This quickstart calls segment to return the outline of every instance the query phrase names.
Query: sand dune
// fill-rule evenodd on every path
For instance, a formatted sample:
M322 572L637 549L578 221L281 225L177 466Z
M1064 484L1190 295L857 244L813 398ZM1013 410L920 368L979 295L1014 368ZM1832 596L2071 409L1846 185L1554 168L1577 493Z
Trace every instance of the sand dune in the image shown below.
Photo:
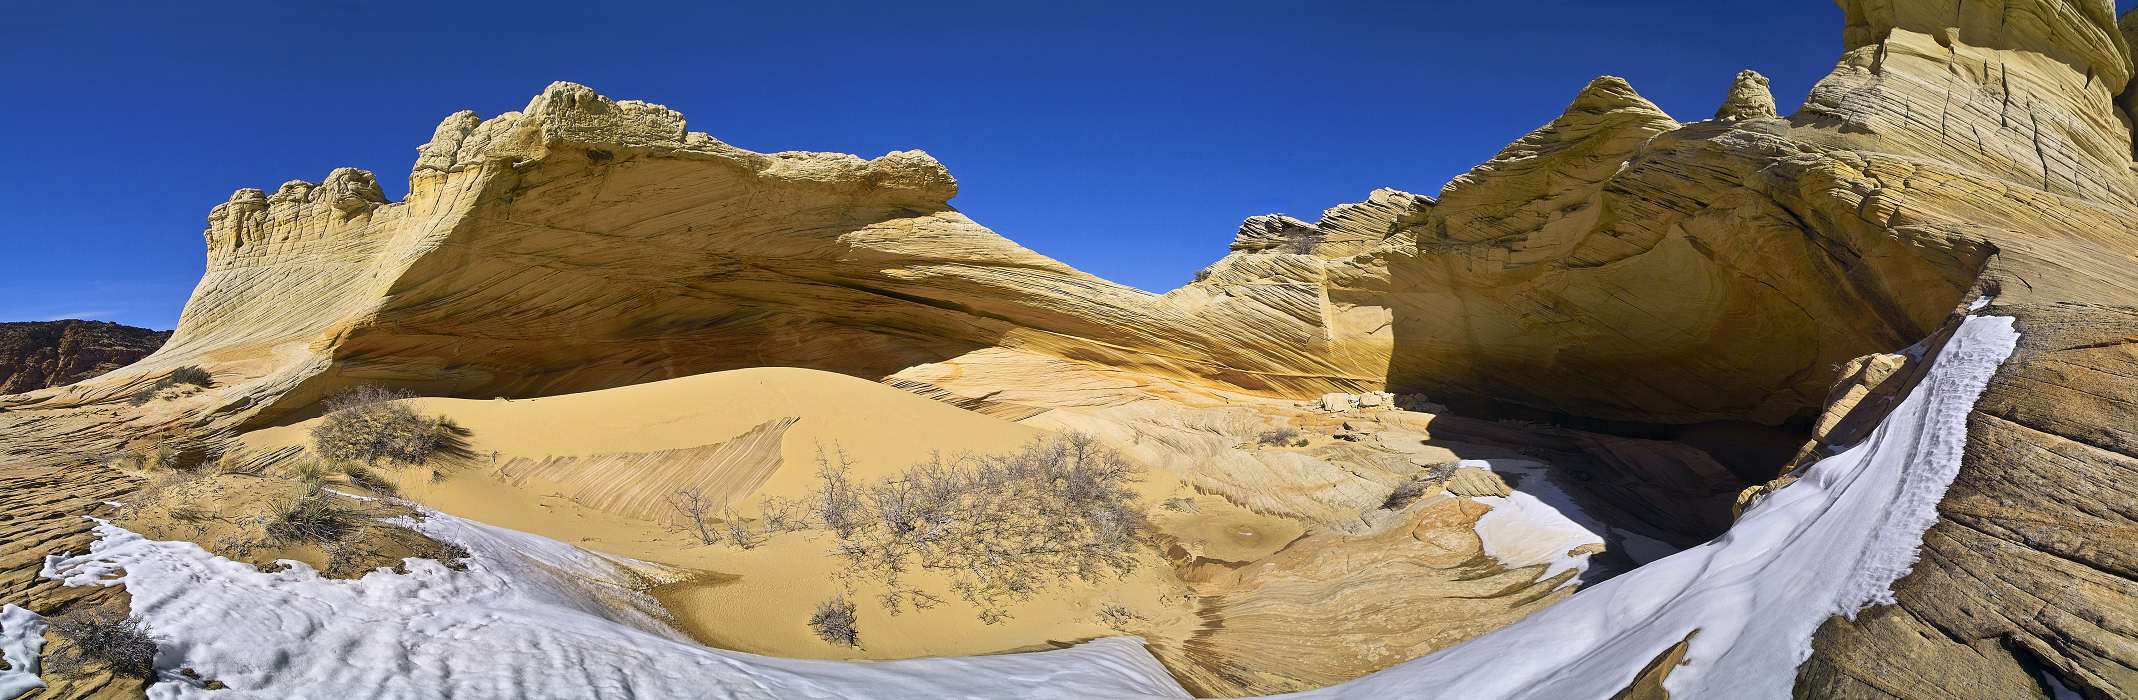
M679 487L700 486L755 526L760 498L804 498L817 486L817 450L847 453L858 481L889 475L933 456L1007 451L1045 435L1043 431L844 375L794 368L752 368L576 394L525 400L409 399L422 413L447 417L465 430L469 456L436 471L417 467L393 473L403 496L448 513L568 542L594 551L660 565L646 572L659 586L649 591L669 609L677 626L709 646L803 658L896 658L1038 649L1124 632L1100 613L1110 605L1133 611L1134 633L1183 638L1199 623L1185 585L1156 551L1144 554L1138 570L1124 579L1063 585L1016 606L1007 622L988 624L948 591L948 581L921 571L910 580L949 601L932 609L890 613L875 598L884 588L838 581L830 534L820 531L776 533L752 548L699 542L663 500ZM813 636L803 623L817 603L845 591L860 606L863 648L836 647ZM1212 503L1193 517L1167 517L1166 527L1215 531L1217 522L1268 520L1205 496ZM303 444L316 419L248 433L242 441L251 452ZM1177 478L1152 472L1140 487L1149 502L1192 494ZM1297 535L1294 525L1274 545Z

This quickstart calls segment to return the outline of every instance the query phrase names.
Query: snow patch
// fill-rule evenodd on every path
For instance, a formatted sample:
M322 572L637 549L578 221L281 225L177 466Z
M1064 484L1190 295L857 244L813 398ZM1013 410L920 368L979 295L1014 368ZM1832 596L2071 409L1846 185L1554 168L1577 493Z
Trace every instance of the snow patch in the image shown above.
M1576 584L1588 570L1590 553L1573 554L1573 550L1589 545L1603 545L1606 539L1600 534L1611 530L1582 510L1568 493L1553 482L1543 464L1518 460L1464 460L1457 466L1481 468L1521 477L1508 497L1472 497L1473 501L1489 506L1491 510L1479 519L1475 527L1485 553L1511 570L1542 564L1548 568L1539 578L1549 579L1571 569L1577 574L1560 585Z
M711 649L693 643L660 620L658 604L632 588L634 562L606 557L567 544L429 511L420 521L403 522L435 538L464 545L470 552L467 571L454 571L434 561L408 559L405 575L382 569L355 580L332 581L301 565L271 573L212 554L192 543L156 541L100 520L95 529L98 538L86 555L48 557L43 575L75 585L127 585L134 613L167 642L159 654L159 668L189 667L230 687L213 692L169 678L150 687L154 698L332 697L358 691L369 697L416 698L459 697L851 698L1098 697L1189 697L1135 638L1105 638L1060 651L871 663L782 659Z
M1935 519L1935 507L1958 470L1971 408L2019 339L2011 317L1968 317L1939 351L1927 375L1865 440L1813 465L1795 482L1754 506L1723 536L1582 590L1566 600L1498 631L1342 685L1286 696L1293 698L1383 698L1430 693L1442 697L1547 699L1607 696L1629 685L1643 667L1690 635L1685 662L1664 681L1672 697L1790 698L1797 666L1810 655L1810 636L1824 620L1891 599L1890 585L1914 565L1924 529Z
M0 671L0 698L15 698L32 690L47 687L39 678L41 650L44 641L42 636L47 626L42 617L33 612L12 604L0 606L0 659L5 661L7 668Z

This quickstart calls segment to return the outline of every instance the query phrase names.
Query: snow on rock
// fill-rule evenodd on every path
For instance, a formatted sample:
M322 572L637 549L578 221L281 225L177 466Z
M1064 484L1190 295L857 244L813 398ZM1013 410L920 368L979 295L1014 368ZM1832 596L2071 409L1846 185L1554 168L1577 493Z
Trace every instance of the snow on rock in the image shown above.
M1608 528L1585 513L1564 490L1551 480L1543 464L1519 460L1463 460L1457 466L1487 469L1504 474L1522 475L1517 486L1505 497L1480 496L1470 499L1491 508L1474 526L1486 554L1511 570L1541 564L1548 566L1540 578L1548 579L1570 569L1577 573L1561 586L1575 583L1588 568L1590 552L1601 551Z
M1936 506L1959 468L1969 412L1995 371L2014 349L2018 336L2011 317L1967 317L1939 352L1927 376L1864 441L1807 468L1800 479L1751 508L1724 536L1603 582L1510 626L1346 684L1288 696L1295 698L1382 698L1429 694L1446 698L1604 698L1630 684L1646 664L1691 634L1685 662L1664 683L1673 698L1788 698L1798 665L1811 654L1810 636L1826 619L1891 599L1890 585L1911 568Z
M0 698L14 698L32 690L47 687L39 678L41 650L46 623L35 613L12 604L0 606L0 660L4 660L6 668L0 671Z
M630 588L632 562L610 559L557 541L431 512L411 525L440 540L460 543L472 553L466 571L456 572L429 560L409 560L406 575L382 569L348 582L325 579L301 564L273 573L217 556L191 543L156 541L100 520L89 554L48 557L43 574L76 585L127 585L134 611L166 642L159 654L159 668L188 667L231 688L212 692L174 679L151 686L151 697L554 698L613 697L666 698L1059 698L1188 696L1135 638L1108 638L1053 652L867 663L782 659L712 649L694 644L659 620L657 603Z

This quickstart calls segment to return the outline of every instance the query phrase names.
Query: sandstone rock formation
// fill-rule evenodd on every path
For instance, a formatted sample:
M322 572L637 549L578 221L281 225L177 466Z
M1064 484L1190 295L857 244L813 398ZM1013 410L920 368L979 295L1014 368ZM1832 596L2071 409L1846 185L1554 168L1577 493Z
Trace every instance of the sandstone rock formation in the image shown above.
M1621 426L1822 425L1824 441L1877 418L1885 385L1914 371L1867 361L1830 397L1852 359L1930 343L1971 300L2018 319L2023 341L1974 413L1965 466L1894 605L1826 624L1801 672L1798 693L1826 697L2031 697L2062 684L2090 697L2131 697L2138 686L2138 565L2130 546L2138 479L2138 289L2138 164L2133 164L2131 16L2117 23L2108 0L1840 0L1847 18L1840 64L1786 117L1756 74L1739 74L1713 121L1678 122L1617 77L1597 78L1561 114L1431 197L1383 189L1310 222L1277 214L1247 219L1226 255L1182 289L1155 296L1089 276L1010 242L948 206L957 183L927 154L751 153L689 130L678 112L558 82L517 113L449 116L420 150L406 200L387 203L369 172L337 169L322 182L240 190L208 215L209 267L169 345L136 366L75 386L0 399L0 480L91 499L125 488L92 467L98 452L164 433L218 437L300 416L328 391L373 381L460 397L539 396L760 365L809 366L873 379L979 411L1113 436L1210 494L1322 528L1323 541L1238 576L1239 591L1274 591L1260 609L1306 609L1297 577L1395 530L1369 514L1420 467L1421 441L1344 428L1356 440L1292 451L1243 448L1256 431L1301 418L1276 407L1333 393L1418 392ZM1742 474L1709 446L1539 428L1550 450L1598 476L1600 497L1660 532L1710 535L1725 523ZM0 521L8 567L28 566L30 552L78 543L79 526L50 515ZM179 364L211 366L223 387L140 412L122 398ZM1208 635L1267 653L1290 614ZM1256 687L1224 653L1216 664L1209 687ZM1443 440L1466 424L1439 417L1413 429ZM0 595L63 593L0 576Z
M0 323L0 394L17 393L78 382L127 365L153 352L169 338L171 332L149 330L100 321L63 320L39 322Z

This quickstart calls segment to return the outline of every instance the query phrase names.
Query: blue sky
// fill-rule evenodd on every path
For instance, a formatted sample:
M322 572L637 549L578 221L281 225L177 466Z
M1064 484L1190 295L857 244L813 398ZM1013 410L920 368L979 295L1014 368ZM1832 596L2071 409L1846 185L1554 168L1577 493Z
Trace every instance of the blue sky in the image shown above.
M168 329L204 266L200 233L207 210L235 189L322 178L337 165L372 169L397 199L418 147L444 115L466 107L486 116L518 108L552 79L582 82L610 96L661 102L689 115L694 129L752 150L830 150L873 156L906 147L929 150L962 182L955 206L1016 241L1093 273L1156 292L1176 287L1222 254L1240 218L1277 211L1308 218L1385 185L1427 194L1557 113L1589 78L1616 73L1681 120L1708 117L1739 68L1767 72L1787 112L1838 57L1842 20L1829 1L1701 0L1614 2L1534 0L1530 2L993 3L692 2L668 6L527 2L483 8L461 3L12 3L0 8L0 65L10 66L0 148L0 240L13 261L0 281L0 321L85 316Z

